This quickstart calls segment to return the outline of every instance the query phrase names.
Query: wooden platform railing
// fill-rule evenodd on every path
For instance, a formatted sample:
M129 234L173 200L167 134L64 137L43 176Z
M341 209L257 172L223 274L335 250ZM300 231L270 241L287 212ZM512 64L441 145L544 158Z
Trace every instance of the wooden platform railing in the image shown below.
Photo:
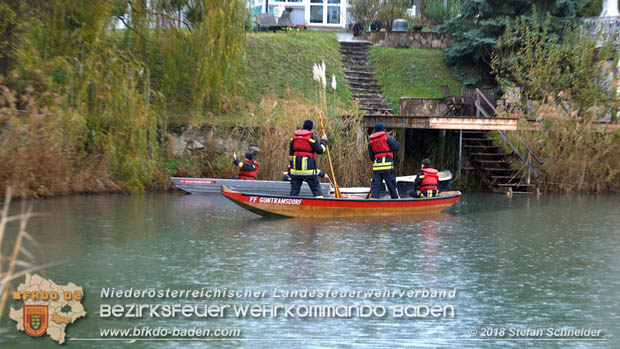
M527 183L530 184L531 173L536 177L540 175L531 161L532 157L538 164L543 164L543 162L527 144L522 138L517 135L517 139L522 146L527 150L527 157L522 153L517 146L512 143L504 131L498 130L499 134L502 136L503 142L508 144L512 150L521 160L527 167ZM479 89L476 89L476 99L475 104L477 117L483 116L485 118L495 118L497 114L496 108ZM482 103L483 101L488 109L492 111L492 115L489 114Z

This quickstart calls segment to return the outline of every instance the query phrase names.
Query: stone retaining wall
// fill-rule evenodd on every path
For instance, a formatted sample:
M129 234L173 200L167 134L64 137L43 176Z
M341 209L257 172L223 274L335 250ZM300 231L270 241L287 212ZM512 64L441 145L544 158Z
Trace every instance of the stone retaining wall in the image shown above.
M448 110L443 98L427 98L405 97L400 97L400 115L407 116L441 116L445 114L447 110Z
M442 34L431 32L412 31L410 32L371 32L369 39L371 41L385 47L404 48L442 49L453 46L447 34Z
M240 137L241 132L230 132L232 130L227 130L228 132L220 132L216 127L208 126L204 126L197 128L182 126L178 132L170 132L168 135L168 154L174 156L181 156L185 154L198 153L213 152L217 154L232 154L232 152L238 152L241 159L243 156L244 152L251 151L256 153L261 151L258 146Z

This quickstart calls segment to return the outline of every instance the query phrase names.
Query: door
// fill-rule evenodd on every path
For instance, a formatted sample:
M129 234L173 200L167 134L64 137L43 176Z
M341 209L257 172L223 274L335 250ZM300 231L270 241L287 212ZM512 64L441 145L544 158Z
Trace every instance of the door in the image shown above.
M313 25L341 26L343 23L343 15L341 7L341 3L347 0L310 0L310 24Z

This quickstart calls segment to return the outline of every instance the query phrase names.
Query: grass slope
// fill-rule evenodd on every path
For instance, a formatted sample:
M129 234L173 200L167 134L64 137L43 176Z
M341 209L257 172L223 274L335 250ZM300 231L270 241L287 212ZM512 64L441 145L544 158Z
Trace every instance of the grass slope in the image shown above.
M279 97L286 97L292 94L303 93L309 100L315 100L317 92L316 85L312 78L312 67L314 63L319 63L324 59L326 66L327 86L327 99L331 109L333 94L331 87L332 74L335 74L337 83L336 96L345 106L350 106L352 97L344 75L339 46L336 36L333 32L305 31L293 32L261 33L248 34L245 72L243 77L245 88L244 94L247 100L253 102L259 102L261 97L274 94Z
M400 97L442 97L439 85L447 85L453 95L458 96L461 92L461 84L453 78L453 70L444 63L442 50L432 49L400 49L380 47L373 47L369 54L369 59L375 71L375 75L385 96L393 106L395 110L399 110Z

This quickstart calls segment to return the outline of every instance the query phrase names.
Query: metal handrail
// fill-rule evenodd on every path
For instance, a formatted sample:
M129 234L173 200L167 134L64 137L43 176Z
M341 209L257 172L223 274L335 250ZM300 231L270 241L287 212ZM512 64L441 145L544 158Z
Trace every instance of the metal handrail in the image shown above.
M481 91L477 87L476 89L477 101L475 102L475 106L477 110L477 115L481 114L486 118L491 118L496 117L497 113L496 109ZM529 159L529 156L526 158L521 152L508 138L504 131L498 130L503 139L517 155L528 167L537 178L539 176L538 172ZM528 152L539 164L544 163L540 159L528 145L517 134L517 138L521 144L525 147ZM490 115L481 105L481 100L484 100L491 109L494 115Z
M480 97L482 97L482 98L492 110L494 115L496 115L496 109L495 107L487 98L482 92L480 89L476 88L475 90L477 95L478 103L480 102Z

